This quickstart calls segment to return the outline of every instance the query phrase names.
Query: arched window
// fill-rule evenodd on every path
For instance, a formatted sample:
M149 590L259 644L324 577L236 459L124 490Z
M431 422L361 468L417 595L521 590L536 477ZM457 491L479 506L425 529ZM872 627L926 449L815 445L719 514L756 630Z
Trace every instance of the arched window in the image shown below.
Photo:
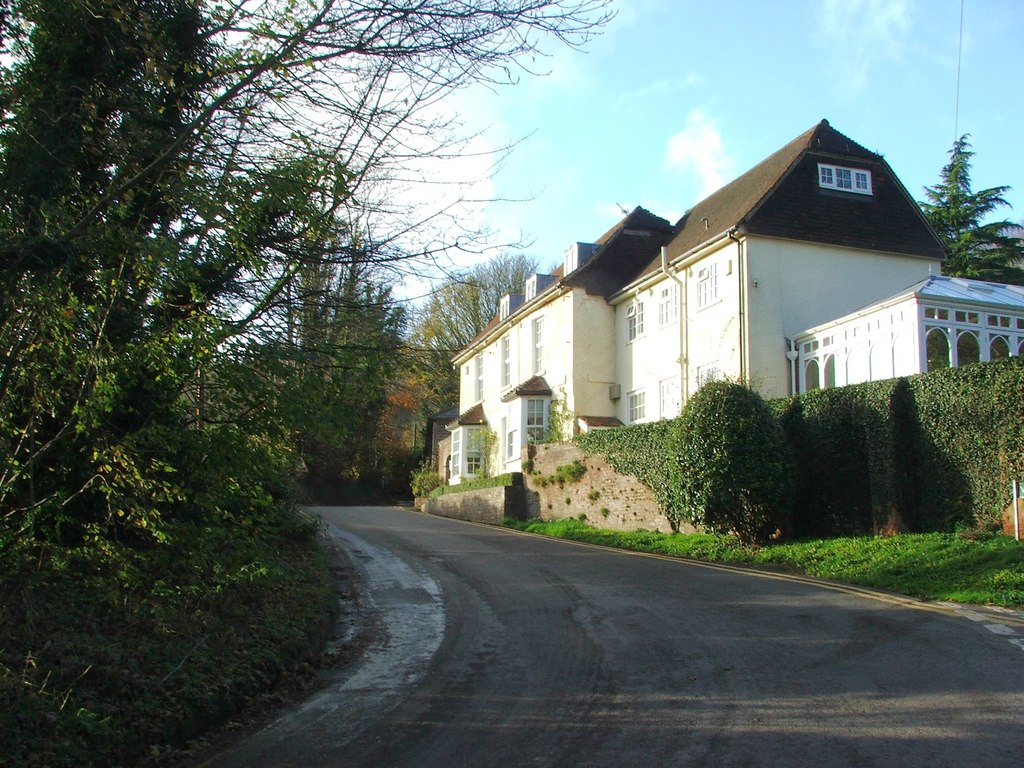
M835 355L829 355L825 358L824 371L824 380L823 384L824 388L833 388L836 386L835 363Z
M968 331L964 331L959 333L957 340L957 365L962 366L979 362L980 360L980 345L977 336L973 333Z
M1024 356L1024 336L1019 341L1018 345L1017 354L1019 356Z
M820 389L819 366L817 360L812 359L807 364L805 368L805 391L810 391Z
M948 338L945 331L939 328L932 328L927 332L926 339L927 365L926 370L931 371L950 367L949 350L949 345Z
M845 364L845 383L853 383L871 381L870 350L867 340L862 339L849 350Z
M1010 349L1008 340L1002 336L993 336L990 341L989 348L989 360L1003 359L1010 356Z

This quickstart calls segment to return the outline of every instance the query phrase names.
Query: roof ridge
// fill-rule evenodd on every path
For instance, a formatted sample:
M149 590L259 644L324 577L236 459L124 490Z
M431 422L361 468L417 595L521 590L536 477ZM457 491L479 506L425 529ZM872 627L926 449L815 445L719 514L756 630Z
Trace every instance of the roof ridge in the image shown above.
M598 245L603 245L612 238L619 232L630 227L630 220L634 221L634 227L638 224L635 220L641 216L648 217L648 222L663 222L665 226L665 230L670 232L674 230L674 225L670 222L662 217L641 206L635 206L632 210L625 214L620 220L597 239L593 242Z

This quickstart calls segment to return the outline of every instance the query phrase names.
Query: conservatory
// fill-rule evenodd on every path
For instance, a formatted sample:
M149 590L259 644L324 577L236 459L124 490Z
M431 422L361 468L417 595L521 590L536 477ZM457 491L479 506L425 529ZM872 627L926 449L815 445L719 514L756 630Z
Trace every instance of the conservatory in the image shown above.
M791 341L788 356L791 362L792 390L800 392L909 375L939 369L1021 355L1024 351L1024 287L955 277L931 276L888 299L878 302L849 315L805 331Z

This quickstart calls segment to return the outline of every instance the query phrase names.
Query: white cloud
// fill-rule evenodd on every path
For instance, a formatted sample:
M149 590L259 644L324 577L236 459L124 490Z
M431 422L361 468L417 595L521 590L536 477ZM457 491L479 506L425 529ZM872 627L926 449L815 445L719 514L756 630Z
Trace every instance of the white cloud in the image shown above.
M724 185L733 175L734 161L724 149L720 132L714 123L701 110L694 110L687 116L684 129L669 138L668 142L666 163L668 167L678 169L686 174L695 176L699 182L698 199L703 199Z
M852 95L858 95L867 86L873 67L887 61L900 61L910 40L911 26L911 0L827 0L821 7L818 42L828 52L829 65L841 89Z

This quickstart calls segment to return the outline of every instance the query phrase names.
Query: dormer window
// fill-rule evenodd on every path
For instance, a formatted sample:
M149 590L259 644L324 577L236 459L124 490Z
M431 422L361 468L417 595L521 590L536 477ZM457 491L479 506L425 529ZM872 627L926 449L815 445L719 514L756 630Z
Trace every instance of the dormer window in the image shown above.
M521 306L524 300L523 294L505 294L499 301L499 320L504 320Z
M544 291L556 281L555 275L545 274L534 274L527 278L524 291L525 295L525 301L531 301L539 294Z
M819 186L822 188L867 195L873 195L871 174L868 170L821 163L818 163L818 176Z
M577 242L572 244L564 253L563 269L565 274L567 275L581 266L592 256L597 246L594 244Z

